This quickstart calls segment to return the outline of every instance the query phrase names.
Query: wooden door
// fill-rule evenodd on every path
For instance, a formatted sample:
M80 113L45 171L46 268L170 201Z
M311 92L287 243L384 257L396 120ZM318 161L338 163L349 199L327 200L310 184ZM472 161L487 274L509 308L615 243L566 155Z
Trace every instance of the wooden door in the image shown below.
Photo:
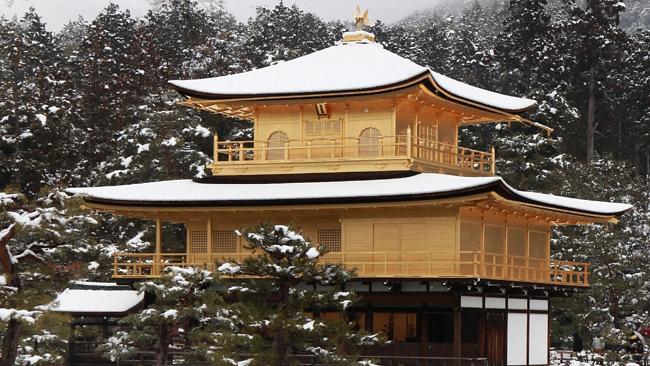
M488 366L504 366L506 358L506 312L485 312L485 333L481 340L483 344L481 348L484 350L484 354L488 361Z

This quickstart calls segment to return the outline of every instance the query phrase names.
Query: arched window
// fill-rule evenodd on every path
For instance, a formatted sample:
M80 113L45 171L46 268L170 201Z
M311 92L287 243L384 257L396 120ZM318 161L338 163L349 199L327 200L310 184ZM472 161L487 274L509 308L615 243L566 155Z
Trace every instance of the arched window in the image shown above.
M285 145L288 140L288 136L283 132L277 131L272 133L269 137L268 142L268 147L266 159L269 160L285 160L287 157L285 153Z
M370 127L363 130L359 137L359 146L358 155L361 157L370 157L379 156L380 148L380 139L381 135L378 129Z

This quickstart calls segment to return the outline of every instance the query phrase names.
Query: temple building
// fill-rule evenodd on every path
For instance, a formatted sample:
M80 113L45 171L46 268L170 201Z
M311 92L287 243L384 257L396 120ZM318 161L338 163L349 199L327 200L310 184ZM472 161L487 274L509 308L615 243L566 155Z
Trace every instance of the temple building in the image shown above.
M553 226L614 223L630 206L625 204L591 201L517 190L496 175L495 151L476 151L458 145L458 128L488 123L522 123L548 129L520 115L536 107L534 100L499 94L462 83L385 50L369 32L345 32L340 43L308 55L249 72L203 79L169 81L184 98L182 105L250 122L254 132L251 141L230 141L214 136L213 162L207 168L211 174L203 178L114 186L67 189L72 193L82 194L88 207L130 218L150 220L156 225L156 244L154 253L115 253L113 278L122 285L160 276L165 266L205 266L211 269L226 258L240 259L250 254L234 230L264 222L289 224L300 229L303 235L330 251L322 259L356 270L356 277L345 286L359 295L360 301L350 308L350 319L371 332L383 332L392 343L366 352L384 356L421 357L485 358L490 365L545 365L549 363L549 299L589 287L589 263L553 260L549 250ZM172 252L163 245L162 224L181 224L186 234L183 252Z

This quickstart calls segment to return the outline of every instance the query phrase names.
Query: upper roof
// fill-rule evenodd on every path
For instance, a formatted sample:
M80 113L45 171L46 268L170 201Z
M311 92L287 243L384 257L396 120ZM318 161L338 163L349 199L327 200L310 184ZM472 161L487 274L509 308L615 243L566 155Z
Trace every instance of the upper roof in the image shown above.
M351 94L363 92L375 92L395 89L427 81L432 89L475 103L508 112L518 112L531 108L537 103L533 100L500 94L468 85L432 71L385 49L379 44L371 42L348 42L326 48L307 55L259 69L237 74L202 79L184 80L173 80L169 82L182 94L195 97L219 100L248 99L261 99L303 96L313 94Z
M420 173L400 178L336 181L273 183L202 183L189 180L175 180L118 186L112 186L66 189L69 193L86 195L85 199L90 202L121 205L150 206L162 207L167 206L209 206L270 205L327 203L340 204L364 202L380 202L431 199L488 192L494 192L507 199L543 208L564 210L592 216L614 216L619 215L631 208L629 204L585 200L517 190L508 185L501 177L465 177L431 173Z

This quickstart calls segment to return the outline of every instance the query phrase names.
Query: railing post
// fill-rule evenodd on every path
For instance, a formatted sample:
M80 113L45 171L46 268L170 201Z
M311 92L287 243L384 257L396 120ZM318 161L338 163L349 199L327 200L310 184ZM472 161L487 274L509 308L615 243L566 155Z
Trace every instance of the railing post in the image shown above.
M496 174L496 163L495 150L494 146L492 146L490 151L491 157L491 172L493 175Z
M208 259L206 264L207 270L213 271L213 267L215 263L213 262L212 245L214 239L213 236L213 227L212 218L213 217L209 216L206 223L207 237L207 249L206 247L207 255Z
M218 160L218 151L219 153L218 144L218 134L215 132L213 135L213 164L216 164Z
M239 160L242 161L244 160L244 143L240 142L239 145Z
M412 132L410 126L408 126L406 132L406 154L407 158L411 159L412 149L412 136L411 138Z
M284 144L284 160L288 160L289 158L289 141L285 141Z

